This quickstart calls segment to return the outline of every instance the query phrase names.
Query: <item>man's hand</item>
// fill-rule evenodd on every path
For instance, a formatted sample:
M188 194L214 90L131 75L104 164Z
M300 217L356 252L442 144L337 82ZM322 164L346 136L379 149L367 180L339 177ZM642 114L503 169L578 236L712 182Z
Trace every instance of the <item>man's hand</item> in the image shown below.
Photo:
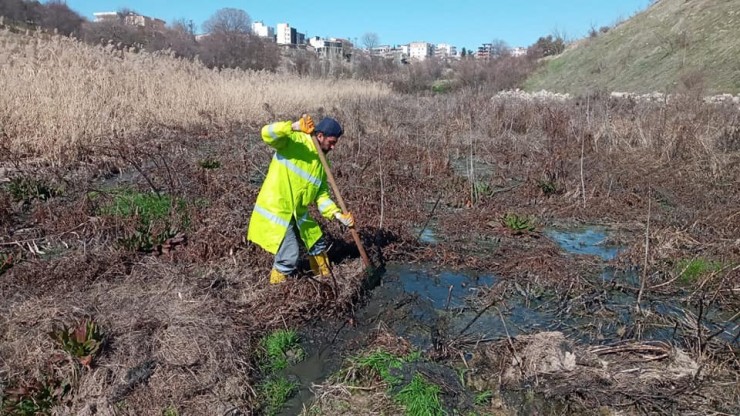
M354 226L354 219L351 213L352 212L345 213L347 214L339 213L335 214L335 218L339 221L344 225L350 228Z
M314 122L310 115L304 114L300 119L292 124L292 130L297 131L301 131L307 134L312 134L315 128Z

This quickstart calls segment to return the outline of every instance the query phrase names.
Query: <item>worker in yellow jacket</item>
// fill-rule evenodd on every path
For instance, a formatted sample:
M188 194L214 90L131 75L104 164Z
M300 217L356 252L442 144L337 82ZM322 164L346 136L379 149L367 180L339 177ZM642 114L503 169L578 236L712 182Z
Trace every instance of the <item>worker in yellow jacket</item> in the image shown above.
M285 121L272 123L263 127L261 132L262 140L276 150L251 215L247 238L276 256L270 276L270 284L281 283L296 270L300 254L300 240L308 253L313 274L324 277L330 275L330 265L326 252L327 246L320 227L308 214L308 205L316 202L319 212L327 219L335 218L348 227L355 226L352 213L342 213L330 197L327 184L327 177L311 136L315 136L323 152L331 151L343 133L342 126L334 119L329 117L323 118L316 127L310 116L304 115L297 122Z

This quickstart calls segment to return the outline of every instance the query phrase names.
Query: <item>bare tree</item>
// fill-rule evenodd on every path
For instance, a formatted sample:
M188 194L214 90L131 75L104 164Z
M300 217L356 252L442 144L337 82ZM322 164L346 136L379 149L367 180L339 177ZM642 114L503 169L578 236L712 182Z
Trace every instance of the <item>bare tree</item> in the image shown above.
M181 18L179 19L174 19L170 25L170 28L175 31L184 35L191 36L195 36L195 25L193 21L185 18Z
M66 2L59 0L50 0L45 4L41 10L41 17L40 25L46 28L55 29L61 34L68 36L80 32L81 27L84 20L81 16L67 6Z
M508 45L505 41L498 39L494 39L491 43L490 54L492 58L498 58L508 56L511 54L510 49Z
M240 9L229 8L220 9L203 24L204 31L210 34L247 34L251 33L251 19L248 13Z
M368 32L364 34L363 33L361 40L362 43L365 48L370 51L379 45L379 37L376 33L372 32Z

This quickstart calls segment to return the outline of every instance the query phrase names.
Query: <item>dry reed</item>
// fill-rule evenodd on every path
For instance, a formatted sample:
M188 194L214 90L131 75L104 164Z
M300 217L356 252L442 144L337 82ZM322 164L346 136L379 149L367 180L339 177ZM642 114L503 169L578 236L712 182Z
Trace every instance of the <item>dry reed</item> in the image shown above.
M270 108L280 109L281 114L296 114L319 107L330 108L342 99L352 97L379 97L389 93L382 85L359 81L304 78L292 75L234 70L211 70L199 63L176 58L165 53L137 53L118 50L112 45L95 47L65 37L34 33L29 36L13 33L6 29L0 32L0 118L0 126L10 141L9 146L13 151L55 157L65 154L81 145L96 145L105 137L135 135L152 128L161 126L184 129L200 126L216 128L238 125L255 126L272 118Z

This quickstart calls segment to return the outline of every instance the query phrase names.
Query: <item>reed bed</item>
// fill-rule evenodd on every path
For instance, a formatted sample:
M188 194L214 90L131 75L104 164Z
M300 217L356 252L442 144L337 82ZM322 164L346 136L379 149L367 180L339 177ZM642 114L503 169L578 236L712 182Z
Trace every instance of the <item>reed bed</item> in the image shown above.
M152 53L118 50L115 45L93 46L65 37L41 33L17 34L6 28L0 32L0 114L0 125L9 142L8 147L15 152L56 158L74 153L79 146L100 144L104 138L134 135L155 127L186 129L201 127L211 129L239 125L255 126L272 116L270 108L274 108L286 114L299 114L309 108L330 107L347 97L377 97L387 95L390 91L382 85L352 80L316 79L284 74L235 70L212 70L199 63L176 58L166 53Z

